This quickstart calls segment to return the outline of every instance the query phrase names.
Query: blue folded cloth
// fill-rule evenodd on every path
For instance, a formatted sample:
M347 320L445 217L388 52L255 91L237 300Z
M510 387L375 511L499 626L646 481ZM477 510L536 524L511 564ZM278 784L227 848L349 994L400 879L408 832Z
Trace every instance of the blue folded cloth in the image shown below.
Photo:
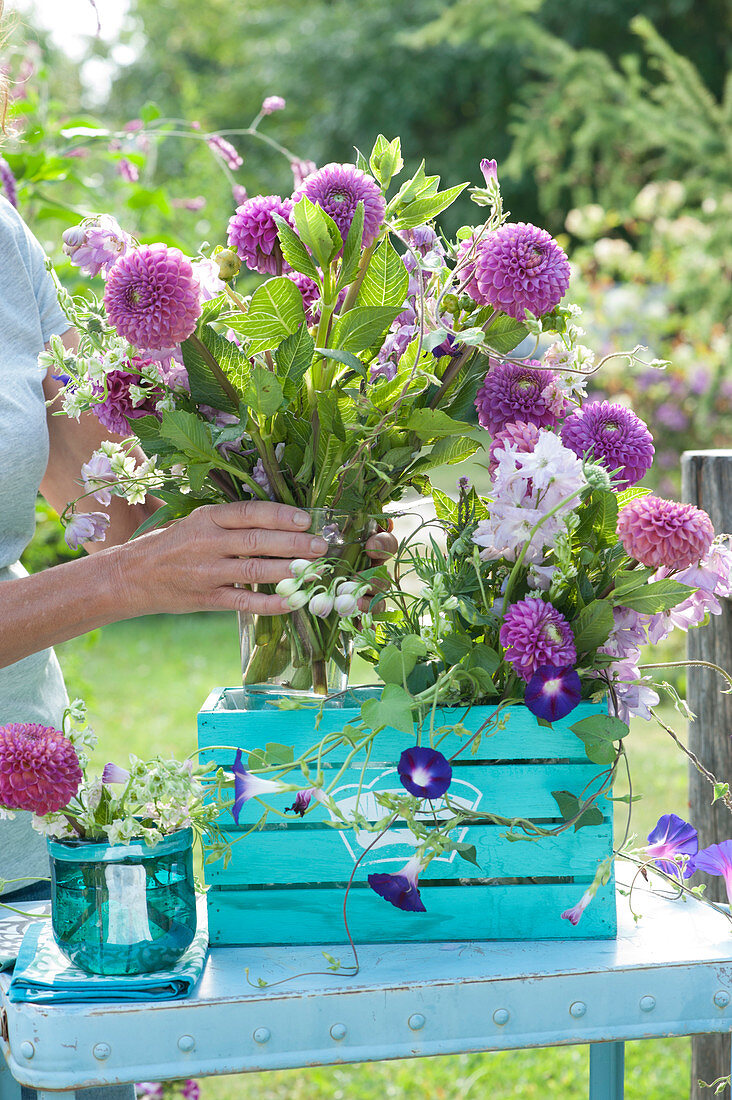
M181 998L190 994L202 974L208 950L208 932L205 923L200 924L192 943L176 964L168 969L136 975L106 976L91 974L70 963L56 945L49 922L37 922L26 929L7 994L10 1001L52 1004L106 1001L132 1002Z
M30 926L43 922L42 917L50 917L50 902L23 901L12 904L18 908L12 909L4 907L7 900L7 895L0 899L0 972L12 969L17 957L25 933Z

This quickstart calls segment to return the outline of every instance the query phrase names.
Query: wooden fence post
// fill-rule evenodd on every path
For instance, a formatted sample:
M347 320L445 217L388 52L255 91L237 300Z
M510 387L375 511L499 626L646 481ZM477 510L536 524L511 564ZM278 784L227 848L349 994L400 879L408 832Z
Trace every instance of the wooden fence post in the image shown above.
M718 674L703 668L688 668L687 701L696 718L689 726L689 747L720 780L732 783L732 695L722 694L720 689L724 686ZM703 508L710 516L717 533L732 533L732 449L685 452L681 460L683 500ZM690 819L698 830L700 848L732 838L732 817L721 801L712 807L710 785L691 765L689 775ZM690 659L705 659L732 672L732 601L724 599L721 616L711 616L708 625L689 631L686 651ZM730 1073L730 1035L693 1037L690 1100L710 1100L710 1090L699 1088L699 1078L707 1082ZM693 882L707 882L706 895L713 900L727 902L727 897L723 879L698 875Z

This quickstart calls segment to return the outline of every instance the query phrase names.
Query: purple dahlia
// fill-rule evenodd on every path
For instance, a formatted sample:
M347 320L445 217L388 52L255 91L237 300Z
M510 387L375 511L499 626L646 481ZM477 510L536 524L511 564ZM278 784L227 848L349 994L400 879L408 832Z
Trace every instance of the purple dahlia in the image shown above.
M385 214L385 199L376 181L369 175L350 164L330 163L306 177L293 195L293 204L305 197L326 211L336 224L345 242L359 201L364 205L363 247L367 247L378 237Z
M65 807L78 790L83 777L78 757L71 741L59 730L32 723L15 723L0 727L0 804L10 810L20 809L42 815L60 810Z
M129 390L132 385L140 386L141 380L139 369L131 371L121 369L109 372L106 376L106 395L104 401L93 406L93 411L103 426L112 432L122 435L129 435L130 426L127 420L140 418L148 415L159 416L156 410L156 401L163 397L163 390L155 388L143 402L134 404ZM145 363L152 363L156 368L158 364L150 360L131 359L130 364L138 367Z
M303 299L303 304L307 319L310 324L315 323L319 317L319 309L315 308L319 305L321 296L319 288L316 282L300 272L293 271L289 271L285 274L299 289Z
M573 634L566 618L549 603L539 598L526 598L511 605L507 610L500 632L500 643L504 647L506 659L522 679L528 682L539 669L547 665L560 669L565 669L575 664L577 657Z
M235 250L248 268L262 274L279 275L287 266L283 259L277 234L278 230L273 215L277 214L290 224L292 211L292 202L275 195L253 197L243 202L229 220L228 231L228 245Z
M602 464L609 472L619 470L619 488L626 488L639 482L650 468L653 460L654 452L653 439L645 423L631 410L624 406L606 401L588 403L568 417L562 426L561 435L563 444L580 457L587 455L592 461Z
M537 360L529 360L523 365L506 362L492 362L491 367L476 395L475 402L479 423L494 436L508 425L519 421L539 427L553 427L558 419L552 408L551 384L555 378L552 372L542 368Z
M172 348L188 338L195 329L200 313L199 285L190 262L179 250L162 244L137 248L120 257L109 272L104 298L107 317L119 334L137 347L153 349Z
M642 564L652 568L665 567L675 570L683 569L702 560L710 548L714 538L714 529L710 518L706 512L691 505L663 499L653 495L633 499L620 510L617 523L617 533L628 555Z
M480 305L490 305L519 320L523 320L527 309L538 317L550 311L560 302L568 287L570 272L569 262L564 252L547 231L526 223L508 223L479 241L476 247L474 258L468 268L469 284L466 289Z

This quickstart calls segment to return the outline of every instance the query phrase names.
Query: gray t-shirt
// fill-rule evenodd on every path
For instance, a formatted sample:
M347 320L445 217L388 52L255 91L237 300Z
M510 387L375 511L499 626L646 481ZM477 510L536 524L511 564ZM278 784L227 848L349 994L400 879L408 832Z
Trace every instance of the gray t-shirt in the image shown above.
M48 462L49 444L42 379L37 357L52 334L62 334L71 326L59 306L53 282L45 268L45 253L13 207L0 196L0 581L26 575L18 560L34 533L36 495ZM0 670L0 725L11 722L37 722L58 727L67 701L62 675L53 651L47 649ZM0 820L0 880L24 876L48 876L48 862L44 840L30 828L30 814L18 813L13 821ZM0 893L20 889L24 884L15 882ZM2 619L2 601L0 592L0 630Z

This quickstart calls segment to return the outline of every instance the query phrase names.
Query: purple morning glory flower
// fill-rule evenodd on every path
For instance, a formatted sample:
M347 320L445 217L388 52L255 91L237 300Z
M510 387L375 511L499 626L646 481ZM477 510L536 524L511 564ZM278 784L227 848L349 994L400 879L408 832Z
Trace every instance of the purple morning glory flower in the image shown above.
M595 891L590 887L584 893L577 904L569 909L562 912L561 919L567 919L574 927L578 924L581 917L587 907L593 899Z
M258 797L263 794L282 791L284 787L280 783L253 775L244 768L242 762L242 749L237 749L235 760L232 770L235 783L235 798L232 810L233 819L238 825L240 812L247 801L254 797Z
M308 808L315 791L314 787L309 789L298 791L296 795L293 805L285 808L285 812L293 812L303 817Z
M712 875L718 875L724 878L729 902L732 906L732 840L726 840L718 844L713 844L698 852L694 860L694 869Z
M698 851L698 835L693 826L674 814L668 814L660 817L657 824L648 836L648 845L645 850L651 862L666 874L678 878L682 873L684 878L690 877L695 868L695 857ZM689 856L682 869L680 862L674 862L674 856Z
M452 777L452 767L444 756L437 750L427 747L414 746L402 752L397 768L401 782L407 791L416 797L433 799L441 797L449 787Z
M563 718L577 706L581 699L581 685L579 676L573 668L558 668L552 665L544 665L537 669L528 682L525 692L525 702L530 711L539 718L552 722Z
M404 911L415 912L422 912L426 910L421 898L418 886L418 875L422 869L422 863L419 857L412 857L400 872L369 874L368 879L368 884L376 893L396 907Z

